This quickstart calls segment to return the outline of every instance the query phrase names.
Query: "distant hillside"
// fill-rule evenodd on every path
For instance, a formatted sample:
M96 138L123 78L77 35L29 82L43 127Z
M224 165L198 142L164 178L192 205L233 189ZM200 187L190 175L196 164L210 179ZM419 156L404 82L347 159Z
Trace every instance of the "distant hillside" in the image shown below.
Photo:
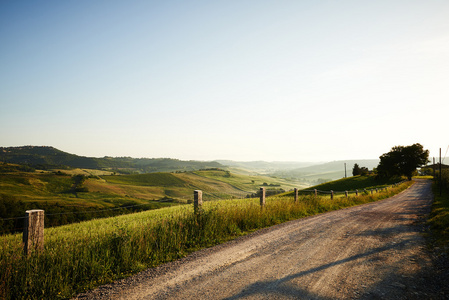
M226 160L217 160L215 161L221 164L233 168L237 168L245 170L265 174L269 174L281 170L290 170L310 166L316 164L312 162L282 162L278 161L274 162L258 161L250 161L246 162Z
M41 168L45 169L65 166L75 168L100 169L109 169L124 173L142 173L161 172L184 171L192 171L210 168L219 168L223 166L217 162L189 161L184 161L168 158L144 158L118 157L109 157L97 158L80 156L61 151L53 147L43 146L24 146L22 147L0 147L0 161L3 162L19 164L26 164L37 168Z
M335 161L322 164L314 165L296 169L276 172L273 175L286 178L293 178L300 179L306 182L313 184L317 184L325 182L342 178L345 176L345 162L346 164L346 172L348 177L352 176L352 170L355 163L359 164L359 167L365 167L371 170L377 166L379 162L379 159L366 159L364 160L355 160Z
M36 167L57 167L66 166L78 168L83 168L98 169L104 167L129 167L129 165L120 165L114 166L101 164L101 159L92 158L74 155L64 152L53 147L41 146L24 146L22 147L0 147L0 161L10 163L30 165Z
M346 163L347 175L351 176L353 167L356 162L360 167L366 167L371 170L378 165L379 159L367 160L355 160L337 161L318 164L310 162L273 162L257 161L243 162L226 160L208 161L185 161L169 158L143 158L121 157L107 157L100 158L80 156L61 151L53 147L43 146L24 146L22 147L0 147L0 162L28 165L38 169L65 168L63 167L105 170L126 174L152 173L159 172L186 172L204 169L225 169L237 174L248 175L262 174L284 178L299 179L307 185L312 185L345 177L344 176L344 163Z

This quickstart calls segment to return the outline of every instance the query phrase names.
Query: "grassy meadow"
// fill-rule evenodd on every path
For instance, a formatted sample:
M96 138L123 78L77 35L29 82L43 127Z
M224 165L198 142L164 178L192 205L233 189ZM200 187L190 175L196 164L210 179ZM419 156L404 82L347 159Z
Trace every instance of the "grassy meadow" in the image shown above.
M346 191L353 192L358 189L361 193L365 189L367 190L379 188L378 189L386 187L403 180L403 178L399 177L391 178L379 179L374 175L358 175L356 176L348 177L333 181L328 182L307 188L299 192L306 193L310 193L307 192L316 189L319 191L333 191L337 193L342 193Z
M331 201L329 197L302 196L296 204L291 196L276 196L267 198L265 209L261 209L258 199L232 199L224 201L205 201L199 214L194 214L193 205L184 205L108 218L45 229L45 250L41 253L33 253L29 258L22 255L22 238L20 234L0 236L0 299L67 299L78 293L157 265L183 257L196 250L218 244L259 229L302 217L387 198L410 186L412 182L406 182L401 185L373 195L363 195L348 197L336 197Z

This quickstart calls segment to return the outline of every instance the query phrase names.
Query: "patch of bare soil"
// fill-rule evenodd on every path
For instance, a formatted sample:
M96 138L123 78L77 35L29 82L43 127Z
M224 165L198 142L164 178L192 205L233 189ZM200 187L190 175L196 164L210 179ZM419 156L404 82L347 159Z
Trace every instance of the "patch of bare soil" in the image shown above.
M222 245L199 251L181 260L148 270L134 276L78 296L74 299L449 299L447 258L429 253L423 232L426 231L424 220L429 211L432 200L430 182L418 180L413 186L400 194L386 200L332 212L290 222L262 230Z

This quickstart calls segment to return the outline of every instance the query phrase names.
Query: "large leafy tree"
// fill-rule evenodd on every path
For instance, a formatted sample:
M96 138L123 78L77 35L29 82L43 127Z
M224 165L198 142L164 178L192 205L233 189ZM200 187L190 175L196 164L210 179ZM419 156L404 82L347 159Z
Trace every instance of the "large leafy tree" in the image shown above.
M420 167L428 163L429 152L428 150L424 150L422 145L418 143L408 146L396 146L391 149L391 151L380 156L380 162L377 168L378 173L380 177L406 176L410 181L413 173L418 167Z

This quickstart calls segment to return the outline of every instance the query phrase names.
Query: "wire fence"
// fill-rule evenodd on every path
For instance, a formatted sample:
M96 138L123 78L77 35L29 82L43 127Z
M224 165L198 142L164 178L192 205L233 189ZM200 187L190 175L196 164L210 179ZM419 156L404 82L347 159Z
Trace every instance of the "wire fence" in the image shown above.
M170 198L166 197L159 200L152 200L148 203L139 204L116 207L104 209L73 211L53 213L44 213L45 217L50 217L69 215L89 215L94 219L96 214L103 214L107 212L119 211L128 212L133 209L138 208L144 208L158 202L170 202L193 203L194 199L194 193L190 195ZM202 190L203 201L220 201L234 199L256 198L260 197L260 191L220 192L203 191ZM0 235L8 233L12 233L21 231L25 228L19 225L28 216L17 216L19 217L0 218ZM358 194L363 192L365 193L379 191L380 188L375 188L373 189L350 190L344 191L329 191L314 189L298 190L299 195L343 195ZM278 190L267 190L274 192L271 194L267 193L267 197L273 196L287 191L280 189ZM406 181L406 180L387 186L389 187L396 186ZM7 227L7 221L13 221ZM90 219L83 219L77 221L84 221Z

